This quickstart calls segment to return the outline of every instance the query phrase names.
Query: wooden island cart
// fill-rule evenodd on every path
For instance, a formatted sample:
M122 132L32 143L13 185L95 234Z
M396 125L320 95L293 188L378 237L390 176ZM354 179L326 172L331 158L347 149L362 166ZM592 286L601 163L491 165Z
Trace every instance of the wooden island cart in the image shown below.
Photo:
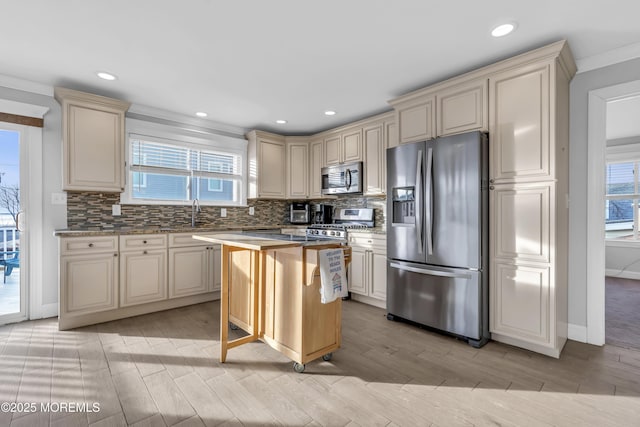
M241 234L217 234L213 235L193 235L195 239L221 244L222 268L221 292L220 361L225 362L228 350L246 343L261 340L293 360L295 372L304 372L306 363L321 357L325 360L330 360L333 351L340 347L341 337L341 298L327 304L321 304L319 264L319 252L324 249L341 248L344 252L345 266L351 261L350 247L342 246L339 241L323 240L309 240L298 236L278 235L274 238ZM228 330L230 322L248 333L245 337L229 341Z

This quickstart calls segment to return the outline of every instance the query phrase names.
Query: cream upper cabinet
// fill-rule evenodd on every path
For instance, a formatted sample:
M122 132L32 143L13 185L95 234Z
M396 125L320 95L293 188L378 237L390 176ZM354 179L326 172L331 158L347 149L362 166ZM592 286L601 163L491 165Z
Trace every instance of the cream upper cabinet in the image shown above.
M431 139L435 138L436 134L435 123L435 116L436 112L435 105L435 95L428 95L418 101L414 101L396 105L393 106L396 110L396 122L398 126L399 136L399 143L402 144Z
M55 88L54 94L62 107L63 133L63 190L118 192L124 191L125 177L125 160L124 156L125 130L124 115L130 104L122 101L63 88Z
M490 177L495 183L506 182L535 181L552 179L553 172L552 167L550 116L552 107L550 96L550 62L543 62L509 70L491 76L489 80L491 113L490 128L491 164Z
M362 128L357 128L344 131L338 134L331 134L324 137L324 162L325 166L333 165L337 164L354 162L363 160Z
M286 144L287 154L287 175L286 184L287 192L286 194L287 198L293 198L306 199L309 195L309 188L308 183L310 178L309 159L309 143L305 140L296 142L287 140Z
M312 140L309 145L309 197L313 199L322 198L322 184L321 169L323 166L323 142L321 138L317 140Z
M260 131L252 131L247 134L249 142L248 148L249 168L251 172L249 175L249 191L248 198L261 198L286 199L286 149L285 138L282 136Z
M327 166L341 163L341 153L341 135L337 135L330 135L324 139L324 165Z
M364 167L365 169L365 182L364 195L377 195L384 194L385 190L385 170L384 157L385 153L384 134L384 127L383 123L378 123L370 126L364 127L363 132L364 137L365 157Z
M390 148L395 147L399 145L399 141L398 128L394 118L390 120L384 122L385 131L386 148Z
M488 131L488 83L486 78L482 78L468 83L457 85L436 92L437 107L436 111L437 123L437 136L443 136L477 130L484 131Z
M342 134L342 162L354 162L363 160L362 137L362 128L357 129L348 131Z

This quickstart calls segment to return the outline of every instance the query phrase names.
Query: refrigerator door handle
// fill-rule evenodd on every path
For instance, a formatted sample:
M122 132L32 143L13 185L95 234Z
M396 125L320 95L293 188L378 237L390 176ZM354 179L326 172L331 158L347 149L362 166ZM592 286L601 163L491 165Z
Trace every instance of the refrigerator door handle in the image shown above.
M433 148L429 148L427 152L427 183L428 205L426 209L426 217L427 251L428 255L433 255L433 184L432 179L433 157Z
M415 201L415 221L418 244L418 254L423 254L422 212L422 190L422 150L418 150L416 176Z
M398 269L415 273L427 275L455 278L471 279L471 275L466 274L462 273L454 273L428 269L412 267L392 262L391 261L390 266Z

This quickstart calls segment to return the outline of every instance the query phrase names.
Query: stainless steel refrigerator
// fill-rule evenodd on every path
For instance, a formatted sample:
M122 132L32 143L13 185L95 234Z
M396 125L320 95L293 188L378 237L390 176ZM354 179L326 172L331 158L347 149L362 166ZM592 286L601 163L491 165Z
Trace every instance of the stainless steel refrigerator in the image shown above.
M480 347L489 340L488 323L488 291L487 277L488 255L488 149L486 133L472 132L418 143L402 145L387 150L387 317L391 320L406 320L447 332L467 340L472 346Z

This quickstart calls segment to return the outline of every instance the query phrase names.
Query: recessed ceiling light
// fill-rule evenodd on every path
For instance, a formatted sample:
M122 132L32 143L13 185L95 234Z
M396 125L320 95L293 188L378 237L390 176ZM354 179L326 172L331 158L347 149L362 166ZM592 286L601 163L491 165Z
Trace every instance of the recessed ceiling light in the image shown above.
M325 115L330 116L336 115L336 111L330 110L328 110L324 112Z
M117 79L118 78L114 75L106 72L97 72L97 76L102 79L112 81Z
M494 37L501 37L505 36L509 34L515 30L516 26L514 23L505 23L507 24L502 24L496 27L491 31L491 35Z
M280 119L275 121L277 122L275 123L280 124L286 124L287 122L287 120L284 120Z
M201 117L203 118L208 116L209 115L205 112L196 112L196 116Z

